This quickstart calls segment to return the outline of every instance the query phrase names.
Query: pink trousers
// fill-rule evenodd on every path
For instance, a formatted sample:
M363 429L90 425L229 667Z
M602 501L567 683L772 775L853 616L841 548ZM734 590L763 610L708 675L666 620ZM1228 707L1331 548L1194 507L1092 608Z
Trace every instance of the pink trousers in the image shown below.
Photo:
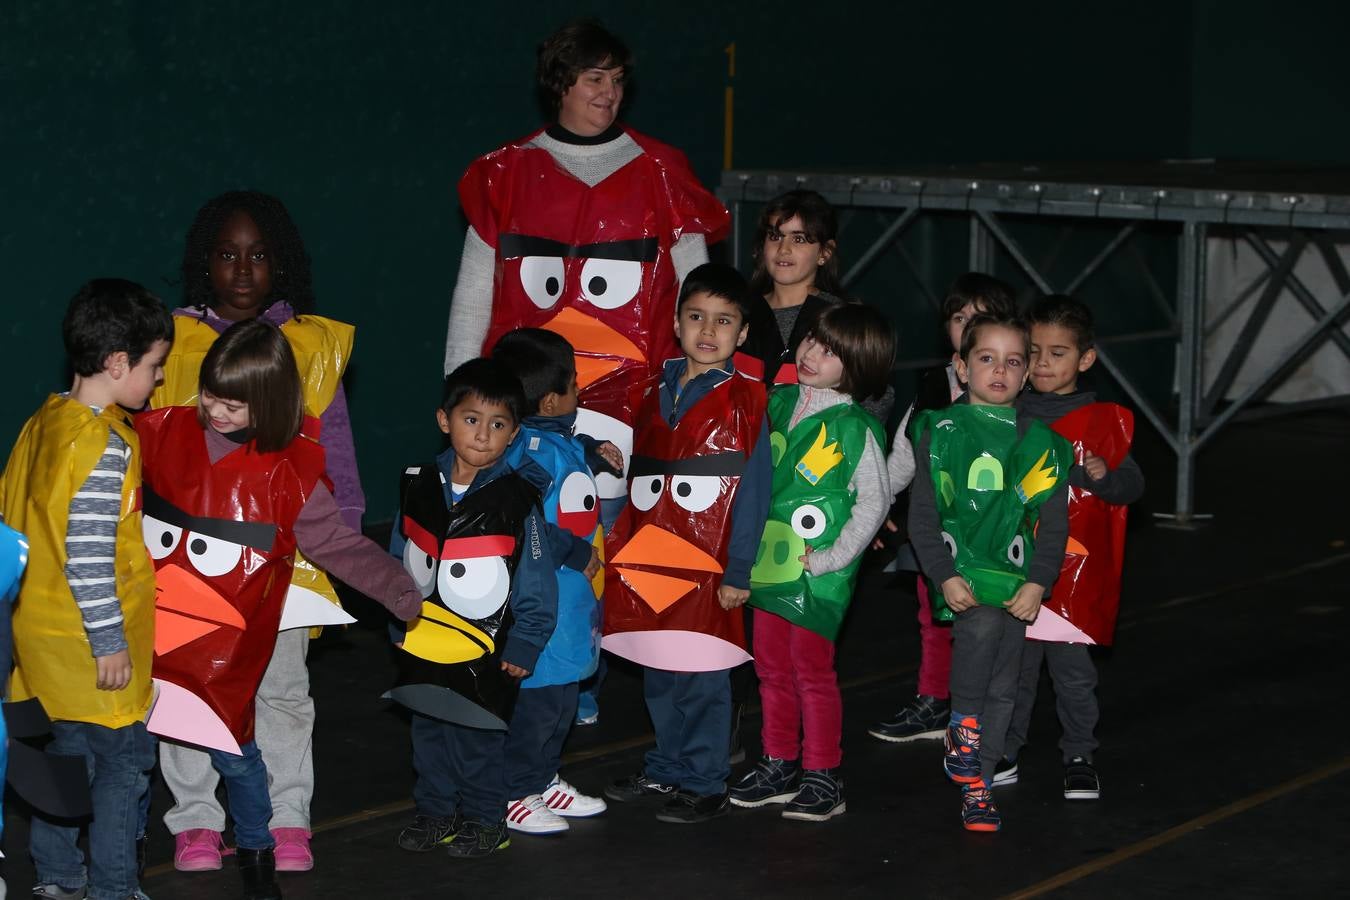
M949 686L952 661L952 638L953 630L951 626L936 624L933 620L931 603L925 579L920 575L917 584L918 612L917 617L921 641L921 653L917 683L917 694L945 700L949 698Z
M754 609L753 650L763 709L762 745L766 755L794 761L800 755L804 769L833 769L841 763L842 703L834 667L834 643L816 633L800 627L775 614Z

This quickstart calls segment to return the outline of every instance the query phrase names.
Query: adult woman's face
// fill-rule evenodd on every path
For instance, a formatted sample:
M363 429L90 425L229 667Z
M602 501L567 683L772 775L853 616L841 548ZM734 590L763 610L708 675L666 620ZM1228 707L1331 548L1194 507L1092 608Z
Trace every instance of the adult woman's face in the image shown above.
M612 126L618 115L624 92L624 70L620 67L605 68L595 67L582 71L575 82L562 97L558 120L558 124L572 133L585 137L592 137L600 134Z

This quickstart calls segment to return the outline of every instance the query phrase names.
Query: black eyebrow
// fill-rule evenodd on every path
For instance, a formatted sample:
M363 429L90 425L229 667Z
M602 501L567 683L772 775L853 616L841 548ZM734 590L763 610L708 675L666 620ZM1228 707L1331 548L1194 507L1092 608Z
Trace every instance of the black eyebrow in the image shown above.
M533 256L568 258L586 258L641 262L655 262L658 252L658 241L655 237L575 245L536 236L506 233L499 235L499 250L503 259Z
M744 473L747 458L741 453L735 451L714 454L700 455L684 459L666 460L648 456L633 455L630 461L630 477L636 477L655 474L676 475L737 476Z
M143 513L165 522L202 535L254 548L263 552L271 552L276 535L276 525L253 522L241 522L190 515L159 496L148 486L144 486Z

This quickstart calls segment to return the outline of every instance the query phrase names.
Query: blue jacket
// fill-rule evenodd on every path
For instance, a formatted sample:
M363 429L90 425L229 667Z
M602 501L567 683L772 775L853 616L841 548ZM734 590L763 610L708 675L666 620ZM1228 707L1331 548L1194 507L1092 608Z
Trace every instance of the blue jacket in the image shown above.
M543 518L536 509L527 515L519 535L523 548L512 579L508 601L512 612L513 622L502 653L502 660L533 672L543 649L553 632L558 612L558 592L553 553ZM469 488L469 494L511 471L504 455L489 467L478 472ZM455 457L453 448L448 448L436 457L436 464L442 476L446 505L453 504L450 483ZM402 558L406 541L396 526L391 533L390 552L397 558ZM401 639L402 622L390 627L396 641Z
M772 461L767 418L766 414L746 468L739 481L733 501L728 557L722 583L737 589L749 589L749 574L767 521L772 489ZM687 369L687 360L682 357L665 361L659 395L661 415L672 425L679 421L692 405L716 387L734 375L732 364L728 361L726 370L713 369L692 378L680 389L679 380Z
M572 437L571 429L576 417L531 416L523 421L519 434L504 456L508 464L540 490L548 540L557 561L558 622L530 677L522 681L522 689L575 683L593 673L598 662L599 648L600 605L591 582L581 571L589 561L595 535L590 542L559 525L559 512L589 496L598 518L598 497L581 442Z

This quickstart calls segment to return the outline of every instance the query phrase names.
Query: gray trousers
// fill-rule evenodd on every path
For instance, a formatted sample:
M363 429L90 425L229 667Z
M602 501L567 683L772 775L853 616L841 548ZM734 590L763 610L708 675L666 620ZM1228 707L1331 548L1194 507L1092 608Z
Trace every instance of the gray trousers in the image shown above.
M1004 752L1008 758L1015 759L1027 740L1029 725L1036 700L1043 658L1049 667L1062 734L1059 746L1065 763L1074 757L1081 756L1090 760L1098 744L1093 734L1099 718L1099 709L1096 696L1097 672L1087 645L1044 642L1029 640L1023 653L1016 705L1008 729Z
M953 653L950 683L952 714L977 716L980 725L982 774L986 784L992 785L994 769L1003 755L1004 743L1016 700L1027 625L1000 608L979 605L956 615L953 627Z
M260 685L256 700L255 737L268 772L273 813L270 828L310 828L310 805L314 787L312 737L315 715L313 701L309 695L309 676L306 664L309 635L307 627L279 632L274 653ZM224 831L225 812L216 794L219 777L206 751L165 741L160 742L161 773L176 802L165 815L165 824L173 835L195 828Z

